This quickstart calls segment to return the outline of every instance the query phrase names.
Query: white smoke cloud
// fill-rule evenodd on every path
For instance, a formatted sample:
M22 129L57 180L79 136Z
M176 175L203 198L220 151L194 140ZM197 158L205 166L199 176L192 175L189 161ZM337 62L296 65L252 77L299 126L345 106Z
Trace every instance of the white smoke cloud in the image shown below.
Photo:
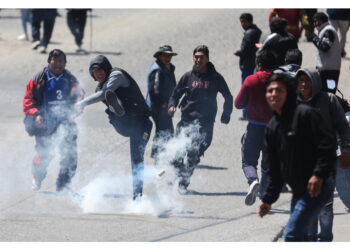
M191 141L196 140L201 142L202 138L199 132L200 127L198 123L195 123L183 128L176 136L168 140L162 138L157 142L164 150L158 154L157 165L145 165L144 178L143 196L139 199L135 201L132 200L132 178L130 174L120 173L112 176L107 173L102 173L81 189L80 193L82 197L80 205L84 213L110 213L133 214L150 214L156 216L168 216L176 210L182 210L182 205L181 196L178 192L178 183L177 176L172 163L177 157L185 155L187 149L194 147L198 148L198 145L193 145ZM160 176L163 171L166 171Z

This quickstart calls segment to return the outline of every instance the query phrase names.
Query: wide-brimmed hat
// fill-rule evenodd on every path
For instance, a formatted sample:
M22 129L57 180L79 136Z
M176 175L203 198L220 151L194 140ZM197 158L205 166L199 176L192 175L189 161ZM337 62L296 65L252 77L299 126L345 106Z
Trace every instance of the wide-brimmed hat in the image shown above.
M174 56L178 55L176 54L178 53L173 52L172 47L169 45L164 45L160 47L159 47L158 51L154 53L153 57L155 57L155 58L159 56L159 54L163 53L170 54Z

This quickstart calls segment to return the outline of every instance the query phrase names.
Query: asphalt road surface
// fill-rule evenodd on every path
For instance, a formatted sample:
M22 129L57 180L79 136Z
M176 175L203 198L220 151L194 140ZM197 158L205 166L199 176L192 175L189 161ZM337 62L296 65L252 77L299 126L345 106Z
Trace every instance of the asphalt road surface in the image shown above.
M168 185L172 178L172 167L167 165L154 166L150 154L151 140L147 147L145 160L146 170L144 197L138 202L131 202L131 188L129 146L128 139L117 134L108 122L104 105L100 103L87 107L77 120L79 127L79 158L77 172L70 187L77 193L56 194L55 182L59 168L59 159L55 159L48 168L48 177L44 180L41 190L37 192L31 191L31 161L34 154L34 138L27 135L23 125L22 101L27 81L46 65L47 56L31 49L30 43L15 39L21 34L19 10L1 9L0 14L0 83L1 87L0 102L2 109L0 116L0 242L15 241L75 241L150 242L169 241L200 242L204 241L225 242L250 242L273 241L288 219L290 193L283 193L270 214L262 219L257 214L259 201L252 206L245 206L244 200L248 187L241 168L240 140L247 123L237 120L242 111L234 109L230 123L226 125L220 123L223 100L222 96L218 96L219 110L212 144L203 157L191 180L190 194L180 195L174 186ZM87 55L76 54L74 40L66 25L66 10L60 8L61 17L57 17L51 42L48 49L59 48L67 53L67 67L81 82L88 96L96 86L88 72L89 61L98 54L106 55L112 64L128 71L136 80L145 95L147 71L154 59L153 54L160 45L170 44L178 54L173 60L177 80L192 67L192 51L197 45L204 44L210 48L210 59L227 82L234 98L240 88L240 72L237 58L232 53L239 48L243 32L239 22L239 16L245 9L162 9L152 10L100 9L94 10L86 25L84 48L91 52ZM263 39L269 34L267 20L269 9L250 9L256 23L263 30ZM299 45L304 54L304 66L315 66L315 47L302 38ZM349 87L344 83L349 75L349 61L344 59L339 87L349 96ZM344 211L344 207L336 197L336 210ZM180 115L178 111L174 118L174 125L179 121ZM166 172L161 178L156 174L163 168ZM180 147L184 141L178 141Z

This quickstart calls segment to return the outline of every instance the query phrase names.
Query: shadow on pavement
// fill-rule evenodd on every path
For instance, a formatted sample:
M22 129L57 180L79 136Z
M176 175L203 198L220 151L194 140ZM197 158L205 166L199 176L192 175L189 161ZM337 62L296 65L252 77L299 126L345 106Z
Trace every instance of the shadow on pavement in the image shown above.
M1 13L0 15L0 19L20 19L20 16L8 16L10 15L6 16L1 16Z
M343 213L337 212L333 214L335 215L348 215L350 212L350 211L348 212L341 212Z
M194 190L188 190L188 191L187 195L191 195L208 196L246 196L247 193L245 192L233 192L217 193L202 192L198 192Z
M195 168L197 169L201 169L216 170L226 170L229 168L223 167L216 167L204 165L199 165Z
M121 52L117 52L101 51L85 51L83 52L69 52L65 53L66 55L73 56L85 56L93 54L110 55L118 56L123 54Z
M289 210L275 209L271 209L269 213L270 214L288 214L291 212Z

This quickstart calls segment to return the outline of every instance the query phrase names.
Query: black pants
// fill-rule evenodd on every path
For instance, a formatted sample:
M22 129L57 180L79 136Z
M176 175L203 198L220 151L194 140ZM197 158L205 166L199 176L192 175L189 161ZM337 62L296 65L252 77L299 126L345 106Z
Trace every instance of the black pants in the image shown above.
M33 160L32 171L33 177L40 183L46 176L47 172L47 168L54 156L55 148L58 147L60 155L60 169L58 177L56 183L57 189L60 189L68 184L69 184L75 173L77 166L77 136L78 132L76 124L73 122L64 122L58 126L57 130L51 135L39 136L35 136L36 143L35 148L37 153Z
M187 162L184 162L185 155L176 159L173 163L174 167L177 169L178 175L180 178L180 185L187 187L190 182L189 180L193 173L195 168L200 161L200 157L204 155L204 153L209 147L212 141L213 135L213 131L214 123L203 122L197 121L188 121L180 120L176 128L176 135L180 134L185 129L187 136L191 138L192 140L190 147L189 146L186 153L187 155ZM199 130L197 130L195 124L199 124Z
M81 46L84 35L84 31L86 23L87 15L87 10L68 10L67 15L67 23L69 28L75 39L75 43L79 46Z
M43 36L41 40L41 45L45 47L49 44L52 34L57 14L57 10L55 9L33 9L32 12L32 32L33 42L38 41L40 41L40 30L41 22L43 22Z
M321 72L320 70L320 75L322 83L322 90L328 92L330 92L334 94L336 93L336 89L337 89L340 72L339 70L322 70ZM336 85L335 89L329 89L327 86L327 80L334 80Z
M167 112L162 111L158 113L152 113L152 117L155 123L156 128L155 133L155 137L154 135L153 142L151 156L152 158L156 158L157 156L163 149L162 145L165 143L173 136L174 132L174 128L171 115L170 117Z

